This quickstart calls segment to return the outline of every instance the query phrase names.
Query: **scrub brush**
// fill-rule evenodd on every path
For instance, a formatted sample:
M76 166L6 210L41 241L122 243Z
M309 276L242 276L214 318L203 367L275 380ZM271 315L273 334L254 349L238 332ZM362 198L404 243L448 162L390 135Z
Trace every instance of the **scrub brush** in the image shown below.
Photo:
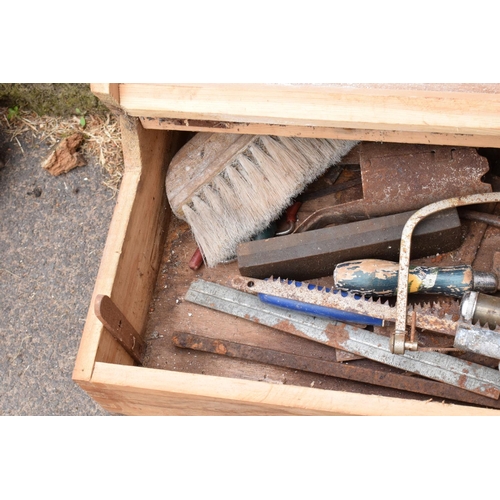
M250 239L279 217L297 195L331 166L335 165L358 141L216 133L198 133L174 156L167 171L166 184L167 197L174 214L188 223L208 267L213 267L219 263L234 257L237 245Z

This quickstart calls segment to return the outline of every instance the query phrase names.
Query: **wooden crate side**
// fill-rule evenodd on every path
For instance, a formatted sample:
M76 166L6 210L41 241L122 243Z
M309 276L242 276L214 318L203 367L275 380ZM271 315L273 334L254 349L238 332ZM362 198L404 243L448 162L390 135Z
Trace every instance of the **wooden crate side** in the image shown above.
M500 415L497 410L419 401L301 387L246 380L127 366L120 366L97 362L91 382L84 385L84 389L104 408L111 412L129 415L339 415L400 416L406 415L423 416L475 416Z
M450 134L430 132L407 132L383 130L351 129L327 127L315 127L291 125L287 126L270 124L226 122L202 120L172 119L141 117L141 122L144 128L198 132L247 134L323 138L346 140L357 140L377 142L388 142L443 145L470 147L500 147L500 136L486 136L459 134Z
M166 172L171 159L177 150L178 133L158 130L144 130L138 120L122 117L122 132L123 150L126 172L135 171L139 172L137 187L120 250L120 257L112 291L111 298L118 308L124 313L131 324L139 333L143 333L149 306L157 276L170 216L164 185Z
M122 116L121 123L125 170L92 297L73 374L74 380L89 380L96 360L132 365L132 360L126 352L104 328L95 315L93 305L97 294L109 295L136 330L142 333L144 329L149 305L155 284L169 216L164 186L164 180L169 161L176 151L178 132L144 130L138 120Z
M109 333L104 330L94 311L94 304L97 294L111 295L113 289L125 237L141 172L128 171L124 174L107 237L87 316L73 372L73 380L90 380L100 342L106 346L107 350L115 351L123 355L122 361L129 364L133 361L116 342Z
M500 95L496 91L500 86L492 86L493 92L443 90L425 90L397 88L355 88L325 85L219 84L119 84L120 104L123 110L132 116L205 120L250 123L309 126L411 132L427 132L489 136L498 136L500 132Z

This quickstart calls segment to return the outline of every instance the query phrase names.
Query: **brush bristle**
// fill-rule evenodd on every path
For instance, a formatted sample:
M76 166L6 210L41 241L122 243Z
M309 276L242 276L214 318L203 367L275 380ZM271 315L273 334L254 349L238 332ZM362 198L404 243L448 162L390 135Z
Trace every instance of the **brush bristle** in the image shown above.
M303 191L308 184L325 172L327 168L337 163L358 142L341 140L256 136L255 141L216 177L209 183L202 186L192 198L190 203L182 206L184 218L191 227L194 237L203 254L206 266L212 267L235 256L237 245L250 239L267 227L282 214L293 198Z

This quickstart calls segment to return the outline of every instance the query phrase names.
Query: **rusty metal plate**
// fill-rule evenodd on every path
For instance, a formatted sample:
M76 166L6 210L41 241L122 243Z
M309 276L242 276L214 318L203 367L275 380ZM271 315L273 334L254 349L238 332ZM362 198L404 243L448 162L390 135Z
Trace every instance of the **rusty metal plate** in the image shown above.
M487 159L479 155L474 148L423 145L363 143L360 148L361 173L365 200L384 205L389 209L399 210L402 202L412 204L407 210L419 208L439 200L469 194L491 192L491 186L481 181L482 176L488 172L489 166Z
M487 159L479 155L474 148L402 144L366 143L360 144L360 160L363 194L363 199L339 205L324 207L311 215L297 226L295 232L299 233L348 221L349 217L366 218L398 213L421 208L429 204L443 199L472 194L492 192L491 185L483 182L482 177L490 170Z

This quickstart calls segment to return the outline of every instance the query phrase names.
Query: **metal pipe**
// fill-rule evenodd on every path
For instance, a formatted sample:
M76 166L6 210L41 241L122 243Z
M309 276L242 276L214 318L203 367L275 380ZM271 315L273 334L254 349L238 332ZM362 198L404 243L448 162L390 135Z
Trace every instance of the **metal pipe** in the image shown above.
M488 325L490 329L495 329L500 327L500 297L498 297L471 291L464 294L461 305L461 314L464 320L474 325L475 325L479 322L481 326Z
M459 211L459 216L464 219L474 221L483 222L491 226L495 227L500 228L500 218L498 215L482 212L464 209Z
M406 223L403 229L401 240L396 309L396 322L395 329L391 336L391 352L395 354L404 354L405 349L416 350L417 346L414 343L406 342L406 333L409 265L410 260L411 242L411 238L414 230L418 223L431 214L450 208L468 205L487 203L500 202L500 193L495 192L493 193L483 193L459 197L451 198L430 204L420 209L411 216Z

